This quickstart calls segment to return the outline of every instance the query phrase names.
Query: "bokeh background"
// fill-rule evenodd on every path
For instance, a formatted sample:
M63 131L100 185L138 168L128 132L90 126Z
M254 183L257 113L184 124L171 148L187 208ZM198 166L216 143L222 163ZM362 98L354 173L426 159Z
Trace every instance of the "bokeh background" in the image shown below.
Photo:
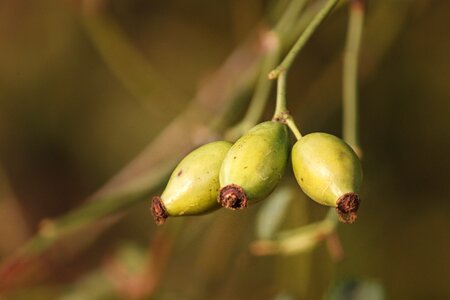
M311 251L288 256L254 256L249 251L249 244L255 240L255 221L262 204L237 213L222 211L203 217L169 220L162 228L156 228L149 212L149 195L160 193L164 185L151 176L165 177L168 169L195 145L219 137L225 128L238 121L250 96L257 71L254 61L261 55L256 46L244 46L277 19L276 1L249 0L91 1L38 1L4 0L0 2L0 272L1 298L10 299L324 299L450 299L450 293L450 129L450 40L447 35L450 24L450 2L434 0L368 1L360 69L360 130L365 176L362 194L363 201L358 220L353 226L340 226L338 232L345 256L339 262L331 258L323 242ZM344 4L325 21L297 59L288 77L288 106L305 133L321 130L341 136L341 71L348 12ZM97 207L109 217L89 220L90 211L82 212L60 223L52 221L88 203L110 200L107 196L142 175L152 183L131 200L124 196L114 203ZM323 218L327 210L313 203L299 191L283 219L282 229L292 228ZM59 225L77 223L84 225L60 239ZM271 118L274 99L273 94L262 119ZM22 248L37 233L41 238L32 247ZM229 61L236 48L245 53Z

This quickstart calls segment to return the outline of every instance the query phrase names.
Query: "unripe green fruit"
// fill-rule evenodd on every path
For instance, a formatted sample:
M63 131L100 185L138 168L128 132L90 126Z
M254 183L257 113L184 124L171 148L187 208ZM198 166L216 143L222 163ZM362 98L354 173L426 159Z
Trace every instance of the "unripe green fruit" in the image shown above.
M246 207L249 202L255 202L266 198L273 190L279 182L284 173L288 158L289 144L289 138L287 129L285 125L274 121L268 121L259 124L254 127L246 134L236 141L227 154L222 164L220 175L220 184L221 188L218 200L221 205L227 208L234 209L241 209Z
M152 211L155 221L158 225L163 224L167 216L199 215L220 207L217 202L219 186L219 173L222 162L226 154L231 147L231 143L223 141L217 141L201 146L187 155L178 165L173 172L161 197L155 196L152 200Z
M362 180L362 169L360 161L351 147L342 140L332 135L324 133L311 133L299 139L293 147L292 152L292 164L295 176L301 188L311 198L321 204L329 206L336 207L341 221L348 223L353 223L356 218L356 212L359 206L360 201L359 196L355 193L359 190Z

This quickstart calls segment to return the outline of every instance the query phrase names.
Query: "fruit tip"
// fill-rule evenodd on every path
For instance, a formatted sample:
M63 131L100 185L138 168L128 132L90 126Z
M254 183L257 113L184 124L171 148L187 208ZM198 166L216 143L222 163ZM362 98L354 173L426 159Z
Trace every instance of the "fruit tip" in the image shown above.
M162 201L161 197L157 196L152 197L151 209L154 220L157 225L161 225L164 224L168 216L167 210L166 209Z
M360 203L360 197L355 193L351 192L343 195L336 201L337 205L336 210L338 214L339 220L343 223L350 224L354 223L357 217L357 213Z
M247 207L248 203L248 199L243 189L239 186L235 184L230 184L221 188L219 193L218 200L219 204L224 207L230 209L234 210L243 209Z

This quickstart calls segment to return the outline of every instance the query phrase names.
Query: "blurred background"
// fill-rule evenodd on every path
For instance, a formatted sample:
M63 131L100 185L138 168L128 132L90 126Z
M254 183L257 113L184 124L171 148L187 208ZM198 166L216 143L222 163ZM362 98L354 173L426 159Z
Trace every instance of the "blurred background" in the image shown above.
M325 243L319 243L314 249L290 255L254 256L248 247L257 237L257 220L265 204L259 204L240 212L218 211L208 216L172 219L157 229L149 211L149 196L160 193L173 166L194 147L219 137L242 116L252 94L264 50L258 38L277 21L289 1L252 0L88 1L40 1L2 0L0 6L0 299L450 299L450 190L450 38L450 1L430 0L368 1L360 61L360 132L364 171L363 200L357 223L337 228L344 255L339 260L330 256ZM323 131L341 136L342 53L345 43L348 9L344 2L321 26L298 57L288 76L288 106L304 133ZM327 210L309 200L296 188L288 209L284 211L279 230L294 228L323 218ZM272 117L275 97L273 91L261 120ZM319 1L307 1L304 12L313 9ZM283 39L285 53L293 38ZM293 186L288 172L284 186Z

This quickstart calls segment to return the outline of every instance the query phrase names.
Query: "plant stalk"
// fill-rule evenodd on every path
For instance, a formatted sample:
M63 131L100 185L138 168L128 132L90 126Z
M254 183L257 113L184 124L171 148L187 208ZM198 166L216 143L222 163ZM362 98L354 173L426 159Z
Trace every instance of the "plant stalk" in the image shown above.
M273 120L282 123L286 124L295 136L298 141L302 136L293 118L287 109L286 100L286 83L287 73L283 71L279 76L277 80L277 96L275 114L274 112Z
M278 67L271 71L268 75L269 79L276 79L283 71L287 71L290 67L298 54L315 31L325 18L331 11L338 2L340 0L328 0L324 6L319 11L314 17L312 21L308 25L304 31L300 36L297 41L288 53L284 59Z
M343 138L359 155L360 151L358 133L358 125L359 121L358 116L358 60L360 49L362 33L362 29L364 21L364 4L362 0L355 0L350 3L349 10L349 17L347 33L347 37L344 56L343 69Z

